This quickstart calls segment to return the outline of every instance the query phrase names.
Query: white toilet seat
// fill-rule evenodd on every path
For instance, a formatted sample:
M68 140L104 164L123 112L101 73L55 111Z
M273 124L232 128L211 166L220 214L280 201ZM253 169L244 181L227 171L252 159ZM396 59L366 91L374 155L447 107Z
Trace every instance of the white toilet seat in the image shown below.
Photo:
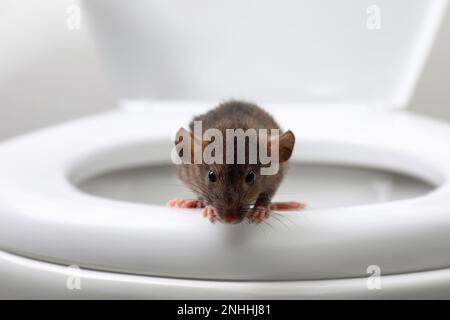
M374 166L413 174L440 187L423 197L382 204L334 209L311 210L300 213L287 213L297 226L291 230L276 224L271 232L262 234L257 227L212 225L192 212L102 199L82 193L72 184L102 170L134 165L165 162L169 161L171 146L170 139L180 125L170 119L174 113L186 115L186 119L207 106L189 107L157 103L158 108L116 111L74 122L15 139L0 146L0 250L30 258L67 265L77 265L83 268L171 278L249 280L316 280L364 277L368 266L378 265L383 274L400 274L447 268L450 264L450 126L405 112L334 108L325 111L315 108L293 108L275 105L269 108L283 126L297 132L299 143L293 159Z

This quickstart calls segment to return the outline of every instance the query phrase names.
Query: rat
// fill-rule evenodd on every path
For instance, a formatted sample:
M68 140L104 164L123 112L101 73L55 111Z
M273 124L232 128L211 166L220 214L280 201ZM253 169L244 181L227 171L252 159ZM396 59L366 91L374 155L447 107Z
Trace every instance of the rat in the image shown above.
M251 223L260 223L270 217L272 210L299 210L305 207L304 203L295 202L273 203L271 201L284 177L287 163L291 156L295 145L295 136L290 130L278 135L278 170L275 174L265 175L261 174L263 168L267 167L267 163L263 164L259 156L255 163L249 163L249 139L245 140L245 152L247 156L244 163L236 161L237 156L233 155L235 162L229 164L225 160L220 164L216 163L206 164L202 157L200 163L196 163L192 160L188 162L183 162L177 165L177 174L180 180L197 195L198 199L187 199L177 198L168 202L168 207L181 208L202 208L203 216L213 223L217 221L227 224L238 224L246 219ZM227 129L257 130L262 129L277 129L281 131L280 127L270 114L255 104L231 100L223 103L206 113L195 117L189 125L190 132L181 127L176 136L188 135L192 138L189 146L193 156L196 143L203 153L208 144L195 132L194 123L200 121L202 125L202 133L209 129L218 129L225 137ZM272 153L274 144L271 139L267 144L267 155ZM258 143L263 137L257 136ZM181 157L184 151L178 153ZM227 156L224 151L223 159ZM181 141L177 139L176 144Z

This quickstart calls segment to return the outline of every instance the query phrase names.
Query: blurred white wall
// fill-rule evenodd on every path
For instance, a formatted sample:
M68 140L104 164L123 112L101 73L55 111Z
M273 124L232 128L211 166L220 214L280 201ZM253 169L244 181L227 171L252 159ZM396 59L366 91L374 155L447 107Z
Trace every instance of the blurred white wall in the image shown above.
M14 0L1 0L0 5L0 140L47 125L116 107L117 95L112 91L101 60L96 54L96 44L90 39L88 27L82 17L80 30L71 30L66 27L67 7L78 2L71 0L42 0L38 1ZM450 9L447 14L430 57L411 103L412 110L450 121L450 37Z
M450 5L449 5L439 33L432 50L411 102L411 109L417 112L422 113L450 121Z
M107 78L102 71L101 61L96 57L94 44L91 42L83 18L80 30L71 30L66 26L67 8L76 1L64 0L41 0L37 1L15 0L0 0L0 140L9 137L44 126L114 107L115 102L114 93L109 90Z

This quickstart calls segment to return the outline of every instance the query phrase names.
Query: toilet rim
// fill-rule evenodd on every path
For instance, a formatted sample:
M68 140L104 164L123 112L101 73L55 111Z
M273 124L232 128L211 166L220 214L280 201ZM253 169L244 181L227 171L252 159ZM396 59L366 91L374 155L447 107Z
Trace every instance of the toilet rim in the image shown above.
M150 128L141 111L120 110L78 121L13 140L0 146L0 153L6 164L0 171L3 178L0 183L1 249L44 260L83 266L91 268L170 277L260 280L288 280L338 278L363 275L368 262L377 259L387 273L407 272L449 266L450 262L443 254L449 247L442 233L435 230L436 224L445 231L450 231L450 208L448 179L450 175L450 153L442 148L449 138L450 129L447 125L403 112L394 114L390 112L350 114L340 111L339 117L348 121L371 119L371 125L366 126L366 135L375 138L363 144L349 132L345 135L331 135L307 125L307 121L297 126L303 130L305 137L299 139L305 153L302 158L294 154L294 160L318 159L317 148L311 148L320 141L327 149L346 146L346 154L332 154L331 162L349 163L348 157L354 156L353 163L377 166L412 174L414 169L419 169L419 176L439 186L436 190L422 197L389 203L346 208L314 210L301 216L291 213L287 214L302 229L308 225L320 230L317 235L303 230L301 235L288 232L280 225L267 237L287 246L278 252L278 260L266 261L261 250L281 249L276 245L265 243L264 247L253 240L265 237L252 230L246 230L246 235L254 237L245 249L236 249L236 243L230 240L230 235L239 236L243 227L214 226L183 210L175 210L162 207L119 202L83 194L73 184L100 170L126 165L135 165L153 159L154 163L167 160L166 155L149 150L135 158L149 142L149 135L157 146L167 145L172 132L167 128L172 118L160 115L164 120ZM378 238L376 229L384 219L392 223L383 230L383 237L390 241L395 234L405 241L411 230L421 230L415 252L429 257L428 263L418 259L405 268L398 268L408 258L403 247L394 245L400 256L390 263L384 257L366 253L360 248ZM412 132L423 130L420 146L427 150L417 150L405 142L412 137L405 135L386 141L376 134L374 125L383 123L388 127L394 124ZM107 152L129 145L125 156L107 164L101 161L110 158ZM227 255L244 261L242 269L236 271L222 255L212 252L218 248ZM304 109L290 112L311 120L321 116L317 110ZM329 267L316 268L320 264L330 265L330 258L324 259L326 253L331 254L345 270L337 271ZM384 151L394 157L397 167L374 158L370 150L379 156ZM284 113L280 106L272 112L292 129L297 127ZM301 253L291 265L285 261L294 248ZM265 266L256 271L251 269L252 260L267 262ZM364 148L365 160L350 152ZM425 255L434 240L434 254ZM102 163L102 167L85 170L94 163ZM344 123L328 129L332 131L346 127ZM97 128L104 128L94 136L87 134ZM385 247L379 244L374 246L385 253ZM347 248L338 248L335 243L346 244ZM347 260L350 265L342 266L341 260ZM74 148L62 152L64 145ZM362 244L358 247L352 241L356 239ZM204 244L204 238L212 240L210 244ZM408 157L414 157L417 161L408 162ZM394 151L396 146L401 147L399 152ZM327 243L332 238L335 245ZM426 213L427 221L421 218ZM198 230L193 236L191 230Z

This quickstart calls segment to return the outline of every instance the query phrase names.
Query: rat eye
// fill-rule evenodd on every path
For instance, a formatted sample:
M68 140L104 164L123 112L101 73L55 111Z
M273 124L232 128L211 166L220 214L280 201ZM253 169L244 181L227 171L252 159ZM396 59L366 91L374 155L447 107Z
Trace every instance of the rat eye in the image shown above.
M255 183L256 179L256 175L254 171L250 171L247 175L245 179L245 182L250 185L253 185Z
M212 182L216 182L216 175L213 171L209 171L208 176L209 181Z

